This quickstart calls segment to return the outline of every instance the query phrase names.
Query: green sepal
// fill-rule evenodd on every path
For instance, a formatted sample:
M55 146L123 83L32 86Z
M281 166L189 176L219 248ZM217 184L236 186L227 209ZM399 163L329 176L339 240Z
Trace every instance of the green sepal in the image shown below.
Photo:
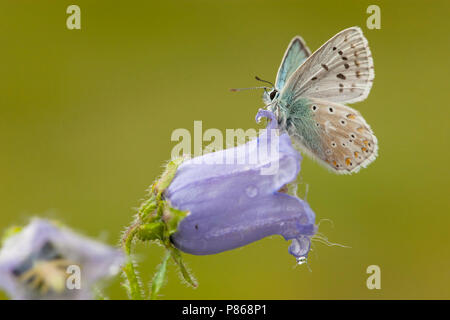
M165 248L169 251L172 258L179 268L182 277L186 282L188 284L195 288L199 285L198 284L196 280L186 267L183 261L180 251L172 245L171 244Z
M140 208L139 211L139 217L142 221L146 220L149 215L153 213L157 209L158 205L155 194L151 193L150 196L150 198L146 200L142 203Z
M160 194L169 186L175 175L178 167L185 159L184 157L180 157L175 159L168 162L166 166L165 170L161 176L152 187L152 192L156 194Z
M178 230L178 226L182 219L183 220L188 214L189 216L189 211L184 211L173 208L166 204L163 216L163 220L165 221L167 227L166 231L167 231L165 238L168 238Z
M147 223L139 226L136 235L138 239L142 241L163 240L166 227L162 221L158 221L158 222Z

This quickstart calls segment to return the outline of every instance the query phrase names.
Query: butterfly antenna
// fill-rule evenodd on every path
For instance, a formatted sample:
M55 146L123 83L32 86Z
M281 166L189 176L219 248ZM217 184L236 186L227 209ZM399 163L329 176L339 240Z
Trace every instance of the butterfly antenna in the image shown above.
M230 89L230 91L235 92L246 90L258 89L262 89L267 90L265 89L270 89L270 88L263 86L261 87L257 87L241 88L234 88Z
M274 86L274 84L268 81L262 79L257 76L255 76L255 79L258 81L264 82L270 84L273 88Z
M260 81L271 85L271 87L262 86L258 87L242 88L233 88L229 91L236 92L244 90L260 89L264 89L266 91L268 89L272 89L274 86L274 84L268 81L260 79L258 76L255 76L255 79L258 81Z

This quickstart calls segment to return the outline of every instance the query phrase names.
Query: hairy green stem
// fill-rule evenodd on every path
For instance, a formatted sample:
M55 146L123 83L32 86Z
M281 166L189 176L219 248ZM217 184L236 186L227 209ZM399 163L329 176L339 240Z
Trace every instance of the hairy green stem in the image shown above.
M136 300L142 300L144 299L142 287L141 283L135 269L135 266L131 254L131 249L134 237L135 236L139 226L138 221L129 228L125 234L122 242L124 251L127 258L127 261L123 267L123 271L128 283L126 287L129 295L131 299Z

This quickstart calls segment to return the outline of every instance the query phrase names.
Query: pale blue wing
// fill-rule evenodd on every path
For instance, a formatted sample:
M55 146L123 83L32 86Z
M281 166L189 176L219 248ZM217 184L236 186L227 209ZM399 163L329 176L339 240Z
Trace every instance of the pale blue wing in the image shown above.
M303 40L300 36L295 36L291 41L285 53L278 71L276 80L275 87L278 91L282 90L287 80L311 54L309 48L305 44Z

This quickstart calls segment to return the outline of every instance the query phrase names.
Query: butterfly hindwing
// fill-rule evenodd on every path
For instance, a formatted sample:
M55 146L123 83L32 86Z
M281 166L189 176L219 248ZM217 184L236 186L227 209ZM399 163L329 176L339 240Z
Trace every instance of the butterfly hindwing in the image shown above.
M371 88L374 77L374 73L373 62L368 44L360 28L356 27L352 27L344 30L337 34L316 51L288 78L280 96L281 98L287 94L291 95L294 99L302 97L323 99L329 101L341 103L351 103L363 100L367 97Z
M302 99L293 104L285 117L287 130L297 145L311 156L335 172L344 174L357 172L360 168L365 167L376 158L378 149L377 140L371 129L359 112L347 106L331 102L315 99Z

